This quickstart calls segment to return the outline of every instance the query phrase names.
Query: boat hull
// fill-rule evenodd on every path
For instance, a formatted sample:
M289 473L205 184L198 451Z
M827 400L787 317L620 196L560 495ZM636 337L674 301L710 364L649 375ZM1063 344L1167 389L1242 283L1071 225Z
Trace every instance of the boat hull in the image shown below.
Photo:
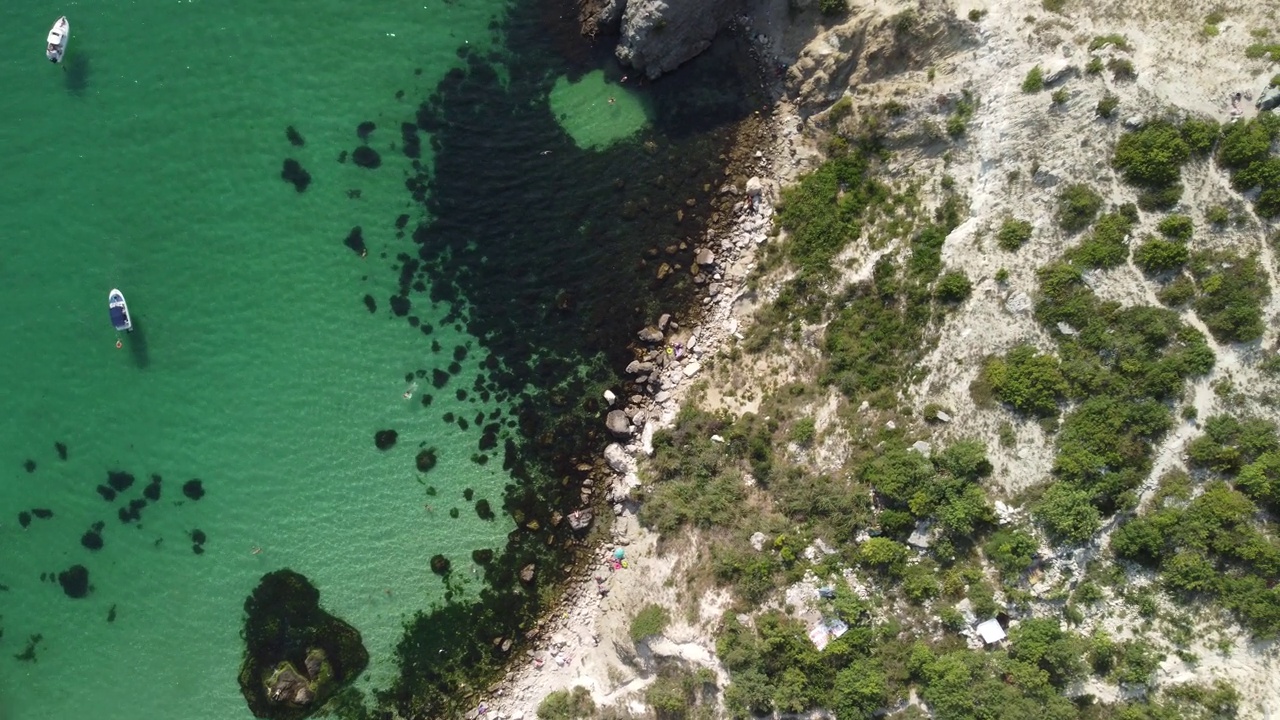
M132 332L133 328L132 318L123 294L117 289L113 289L109 295L109 310L112 323L115 330L125 332Z
M59 18L51 28L46 40L46 58L54 63L60 63L64 58L68 42L69 32L69 22L65 16Z

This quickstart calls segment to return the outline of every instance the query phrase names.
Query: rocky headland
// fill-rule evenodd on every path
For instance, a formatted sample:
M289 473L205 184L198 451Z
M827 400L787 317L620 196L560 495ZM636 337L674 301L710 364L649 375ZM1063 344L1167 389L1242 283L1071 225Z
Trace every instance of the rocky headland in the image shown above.
M1183 419L1149 448L1152 460L1128 510L1105 520L1090 537L1066 541L1045 518L1039 494L1053 484L1060 425L1017 416L981 394L991 358L1027 343L1047 353L1080 331L1066 322L1045 327L1036 321L1039 270L1082 241L1077 229L1064 231L1059 196L1075 184L1096 184L1103 202L1137 219L1120 263L1084 273L1085 285L1116 307L1161 306L1170 278L1153 276L1138 253L1138 227L1160 218L1113 164L1113 147L1124 134L1198 117L1227 125L1250 120L1270 100L1266 20L1254 9L1211 10L1138 3L1126 8L1047 1L1035 7L1004 1L858 3L829 16L815 2L683 3L586 0L580 6L584 34L618 34L617 58L654 79L699 53L718 31L742 32L757 53L774 108L744 140L723 194L734 199L731 213L696 242L696 268L665 268L701 277L698 304L660 315L638 331L626 383L606 393L611 518L607 539L535 641L482 705L488 717L529 718L551 692L582 687L593 704L624 713L645 713L660 696L648 694L674 665L715 690L696 701L714 716L726 716L731 670L716 653L729 608L747 628L758 611L778 612L821 627L832 577L877 617L916 618L926 642L978 650L988 646L977 625L997 607L1000 633L1046 627L1093 642L1093 671L1058 688L1082 708L1171 703L1188 717L1212 687L1224 717L1266 717L1280 697L1264 680L1276 674L1275 642L1256 637L1213 607L1163 593L1159 574L1116 557L1112 537L1125 523L1170 504L1169 478L1206 476L1187 453L1209 416L1224 412L1270 414L1277 380L1262 369L1276 348L1277 281L1272 224L1234 194L1229 174L1210 163L1187 165L1179 216L1195 227L1194 249L1205 254L1244 247L1257 258L1265 286L1256 308L1265 326L1250 343L1223 341L1197 316L1210 306L1171 303L1185 323L1206 335L1217 362L1212 371L1190 379L1176 404ZM735 587L686 584L710 563L712 531L692 526L661 534L639 522L642 505L666 478L651 474L655 432L679 425L682 408L752 416L772 392L807 385L815 389L793 411L808 420L808 432L777 443L775 453L806 473L854 477L854 445L899 443L925 458L946 444L974 440L988 448L992 527L1029 538L1035 560L1008 574L993 567L994 546L975 553L976 575L995 588L993 602L962 596L908 602L868 566L872 536L863 530L843 543L817 536L798 552L784 545L796 528L750 533L750 551L761 557L799 556L807 571L757 607L734 601ZM963 202L938 249L939 266L966 280L958 309L929 327L909 354L912 372L886 395L859 402L818 381L830 320L792 315L784 338L758 342L768 353L742 352L798 271L770 253L791 240L775 223L781 190L847 144L870 137L886 152L877 177L914 198L923 221ZM834 259L826 293L846 299L887 259L920 253L890 218L867 224ZM937 690L912 691L865 711L904 717L936 716ZM910 566L932 568L936 527L926 521L901 533ZM638 638L632 619L651 605L665 608L670 619L656 635ZM748 477L744 512L767 516L775 499ZM1126 666L1119 673L1094 656L1107 642ZM999 236L1017 218L1028 219L1018 245Z

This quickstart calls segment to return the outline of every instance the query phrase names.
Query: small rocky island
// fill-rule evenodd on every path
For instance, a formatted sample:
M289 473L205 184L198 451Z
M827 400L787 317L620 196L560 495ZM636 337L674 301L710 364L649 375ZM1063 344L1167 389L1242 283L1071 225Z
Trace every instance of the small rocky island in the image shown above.
M244 632L246 651L239 678L242 693L255 717L277 720L296 720L316 712L340 689L359 675L368 664L368 655L356 628L320 609L318 590L302 575L286 568L266 574L245 603L246 614Z

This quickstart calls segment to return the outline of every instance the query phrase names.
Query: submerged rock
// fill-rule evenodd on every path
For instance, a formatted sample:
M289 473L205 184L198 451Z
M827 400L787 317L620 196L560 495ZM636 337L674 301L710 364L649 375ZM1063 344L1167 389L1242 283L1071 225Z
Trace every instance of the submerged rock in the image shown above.
M60 442L55 442L55 450L60 460L67 460L68 451L67 447L64 443Z
M127 472L119 471L108 471L108 485L117 492L123 492L130 488L134 483L135 479L133 475Z
M369 169L375 169L381 166L381 159L377 151L368 146L359 146L352 152L351 157L354 163L358 166Z
M437 462L437 457L435 448L428 448L419 452L415 459L416 467L419 472L428 472L436 466Z
M198 479L191 479L183 485L183 494L191 500L199 500L204 496L205 492L202 486L202 481Z
M246 615L243 634L246 650L239 677L240 686L249 708L256 717L277 720L295 720L313 713L345 685L357 677L368 665L368 656L358 631L347 623L324 611L319 605L319 593L304 576L284 568L264 575L244 606Z
M89 572L84 566L77 564L58 574L57 579L65 594L70 598L79 599L86 597L91 589L89 585Z
M293 159L286 159L283 163L281 174L282 180L293 185L297 193L303 193L309 186L312 179L310 174L303 168L299 162Z
M301 147L305 145L305 140L302 135L298 132L294 126L291 125L286 128L286 137L291 144L296 147Z
M380 450L386 450L392 447L397 442L398 436L397 431L388 429L375 432L375 446Z

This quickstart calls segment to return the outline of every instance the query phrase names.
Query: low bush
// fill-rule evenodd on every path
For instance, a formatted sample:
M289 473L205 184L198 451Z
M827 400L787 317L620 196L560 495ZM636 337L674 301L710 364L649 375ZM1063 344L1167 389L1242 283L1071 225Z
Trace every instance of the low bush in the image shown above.
M1085 66L1085 73L1089 75L1096 75L1101 73L1104 68L1103 60L1097 57L1091 57Z
M1151 237L1138 247L1134 254L1135 263L1145 272L1152 275L1164 273L1179 269L1189 260L1189 251L1185 243L1165 240Z
M589 692L585 687L577 686L572 691L566 690L559 690L549 693L539 705L536 712L539 720L583 720L596 717L596 706Z
M1004 219L997 233L997 243L1000 248L1011 252L1017 250L1031 238L1033 230L1032 224L1028 221L1009 217Z
M1220 478L1208 481L1200 494L1183 503L1154 505L1152 509L1122 525L1112 537L1112 549L1119 556L1159 569L1164 586L1181 599L1209 598L1232 610L1245 626L1258 637L1280 636L1280 589L1268 587L1280 568L1280 538L1258 521L1259 504L1275 512L1280 473L1280 439L1272 422L1218 415L1205 421L1205 434L1188 445L1190 463Z
M1012 349L1002 358L992 358L985 364L983 372L997 399L1020 412L1041 417L1056 417L1059 412L1059 404L1068 394L1069 388L1055 357L1038 353L1032 345L1021 345Z
M1121 173L1125 180L1136 185L1149 188L1164 188L1179 181L1181 165L1191 156L1191 150L1178 128L1164 121L1158 121L1149 124L1139 130L1123 134L1116 145L1112 163Z
M1147 307L1121 308L1117 303L1103 302L1084 284L1079 267L1058 261L1039 270L1040 289L1035 311L1038 321L1051 329L1064 322L1078 330L1076 335L1058 334L1060 367L1068 387L1068 397L1080 402L1065 418L1057 438L1057 455L1053 468L1054 481L1034 509L1036 516L1055 539L1077 542L1089 538L1103 516L1131 506L1136 500L1134 492L1150 469L1151 446L1172 426L1172 414L1164 401L1181 396L1187 378L1203 374L1212 368L1214 357L1202 334L1183 323L1169 310Z
M1193 281L1184 275L1178 275L1157 291L1157 299L1163 304L1169 307L1180 307L1192 301L1195 296L1195 285Z
M1102 206L1102 197L1088 185L1078 183L1066 186L1059 195L1058 204L1057 220L1060 227L1069 233L1074 233L1084 229L1094 220Z
M1043 72L1040 66L1036 65L1028 72L1023 81L1021 88L1024 93L1032 93L1039 92L1044 86Z
M1125 81L1130 81L1136 78L1136 73L1132 61L1124 58L1113 58L1108 61L1106 66L1112 73L1113 80L1118 82Z
M1190 217L1183 215L1170 215L1160 220L1157 226L1157 230L1164 236L1172 240L1187 241L1191 239L1193 232L1193 223Z
M1092 230L1077 247L1068 252L1067 258L1085 267L1110 268L1123 264L1128 259L1129 249L1126 241L1132 226L1131 218L1120 212L1111 212L1099 217Z
M1265 217L1280 215L1280 159L1271 154L1271 145L1280 135L1280 117L1273 113L1264 113L1248 121L1227 126L1218 145L1218 162L1233 172L1232 186L1242 192L1255 188L1259 189L1255 202L1255 208L1259 214Z
M1012 584L1026 571L1031 567L1038 545L1030 535L1020 530L1002 528L992 534L983 547L984 552L989 560L998 568L1006 582Z
M1119 104L1119 98L1115 95L1108 92L1099 100L1096 106L1096 114L1105 119L1109 119L1113 117Z
M660 635L666 628L670 620L669 614L662 606L651 603L642 608L632 620L630 627L630 637L635 642L639 642L653 636Z
M779 219L781 225L790 235L786 248L789 259L804 273L826 275L833 272L831 259L862 232L860 220L866 208L886 195L884 188L867 177L868 159L856 149L848 149L834 154L815 170L802 178L799 183L783 191Z
M957 304L967 299L972 291L972 285L964 271L956 270L945 273L938 279L935 289L935 298L942 303Z
M847 13L848 9L848 0L820 0L819 5L821 14L828 16L838 16Z
M1216 339L1222 342L1249 342L1262 336L1265 328L1262 315L1262 306L1270 291L1268 281L1254 256L1241 257L1220 251L1201 251L1191 257L1190 268L1198 286L1194 306L1198 315Z
M1095 36L1090 42L1088 48L1090 52L1100 49L1108 45L1114 46L1117 50L1126 51L1133 50L1129 44L1126 36L1116 33L1111 34Z

